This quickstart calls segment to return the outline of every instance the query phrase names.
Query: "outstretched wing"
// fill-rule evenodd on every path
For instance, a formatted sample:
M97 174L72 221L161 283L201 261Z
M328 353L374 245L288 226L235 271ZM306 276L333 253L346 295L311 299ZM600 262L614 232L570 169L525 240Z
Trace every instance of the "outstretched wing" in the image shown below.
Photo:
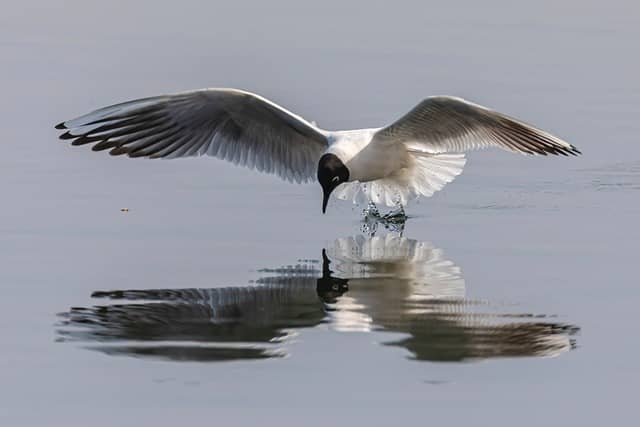
M460 98L444 96L428 97L396 122L378 131L374 137L374 141L385 143L405 143L412 151L436 154L443 153L461 152L494 146L519 153L545 155L549 154L560 155L577 155L581 152L572 145L548 133L522 122Z
M126 155L132 157L168 158L209 155L264 172L276 174L286 180L300 182L314 179L318 160L327 146L327 139L322 131L300 117L257 95L233 89L204 89L200 90L136 100L103 108L88 114L59 124L55 128L68 130L59 139L70 140L72 145L94 144L92 150L97 151L108 150L113 155Z

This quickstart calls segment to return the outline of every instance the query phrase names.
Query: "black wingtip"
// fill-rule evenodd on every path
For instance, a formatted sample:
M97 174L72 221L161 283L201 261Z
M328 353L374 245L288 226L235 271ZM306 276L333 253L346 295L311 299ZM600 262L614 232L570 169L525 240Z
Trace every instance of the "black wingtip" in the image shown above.
M59 136L59 139L63 140L67 140L76 138L78 136L73 135L69 132L65 132Z
M63 130L64 129L69 129L65 126L65 122L62 122L58 124L55 127L55 129Z

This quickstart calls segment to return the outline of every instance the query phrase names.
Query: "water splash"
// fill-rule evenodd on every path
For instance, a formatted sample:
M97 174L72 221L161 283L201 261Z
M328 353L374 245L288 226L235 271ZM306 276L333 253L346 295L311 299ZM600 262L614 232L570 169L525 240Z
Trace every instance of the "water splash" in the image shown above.
M369 202L366 208L362 211L362 223L361 231L366 234L372 237L377 233L379 226L382 226L386 231L402 234L404 231L405 224L408 218L402 205L400 205L386 214L381 214L378 208L373 202Z

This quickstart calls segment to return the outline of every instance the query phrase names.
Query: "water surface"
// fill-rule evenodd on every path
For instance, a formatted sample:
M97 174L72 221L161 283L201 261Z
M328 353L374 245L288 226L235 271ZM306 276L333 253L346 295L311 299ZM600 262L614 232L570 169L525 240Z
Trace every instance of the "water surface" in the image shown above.
M637 260L640 175L639 163L640 57L636 55L640 16L636 2L538 2L528 5L496 0L479 3L409 2L392 6L388 2L254 3L65 2L64 6L37 0L4 4L0 20L0 121L3 131L0 165L0 296L1 300L0 419L3 425L168 425L230 422L244 426L272 420L284 425L424 423L515 425L633 423L639 373ZM323 217L318 184L294 186L211 158L155 161L114 158L57 142L54 124L100 106L133 98L207 86L232 86L258 92L328 129L381 126L404 113L426 95L447 93L462 96L538 125L577 145L585 155L575 158L532 158L494 151L471 153L463 174L434 197L408 206L409 220L402 235L379 228L374 239L361 231L360 208L333 201Z

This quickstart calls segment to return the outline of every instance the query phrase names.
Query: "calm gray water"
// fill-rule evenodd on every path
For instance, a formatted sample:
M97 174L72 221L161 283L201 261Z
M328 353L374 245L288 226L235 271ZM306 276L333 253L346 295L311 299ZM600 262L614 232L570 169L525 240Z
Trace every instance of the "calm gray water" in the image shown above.
M320 2L303 6L296 2L155 2L9 1L0 14L0 121L3 131L0 165L0 332L0 423L9 426L76 425L93 426L237 424L324 425L381 425L393 422L512 425L600 425L611 421L630 426L635 418L639 369L637 266L640 204L640 55L640 9L635 2L538 1L528 5L511 2ZM428 94L457 94L536 124L576 144L585 154L577 158L531 158L493 151L471 153L464 174L442 192L409 207L410 219L402 236L380 230L373 239L361 232L360 208L332 201L327 216L320 213L320 188L315 184L296 186L210 158L168 161L118 159L59 143L53 124L95 108L132 98L208 86L238 87L257 92L330 129L378 126L393 120Z

